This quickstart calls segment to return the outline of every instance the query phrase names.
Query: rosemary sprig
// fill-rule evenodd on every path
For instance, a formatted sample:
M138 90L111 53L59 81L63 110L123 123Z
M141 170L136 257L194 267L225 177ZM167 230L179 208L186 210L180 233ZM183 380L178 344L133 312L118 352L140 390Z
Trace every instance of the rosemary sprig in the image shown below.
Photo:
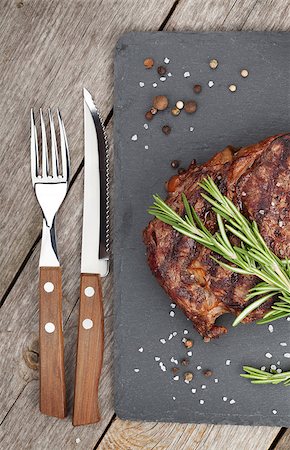
M245 378L250 379L252 384L272 384L276 385L277 384L282 383L286 386L290 386L290 372L284 372L278 373L275 371L271 372L263 371L262 370L247 366L244 366L243 369L246 373L240 374L241 377Z
M255 300L246 307L233 323L234 327L249 314L273 296L278 295L279 301L275 302L271 309L258 323L266 323L290 315L290 264L288 260L281 260L270 250L259 232L257 224L246 219L231 201L221 193L210 177L201 181L200 186L206 191L202 195L211 205L217 217L218 230L213 236L206 228L192 206L188 202L186 196L182 194L185 211L184 217L182 217L169 207L158 195L154 195L154 205L147 211L160 220L170 225L177 231L193 239L221 256L231 264L223 262L213 257L221 266L234 272L246 275L254 275L263 280L249 291L246 300ZM241 242L240 247L231 244L227 232L231 233L239 238Z

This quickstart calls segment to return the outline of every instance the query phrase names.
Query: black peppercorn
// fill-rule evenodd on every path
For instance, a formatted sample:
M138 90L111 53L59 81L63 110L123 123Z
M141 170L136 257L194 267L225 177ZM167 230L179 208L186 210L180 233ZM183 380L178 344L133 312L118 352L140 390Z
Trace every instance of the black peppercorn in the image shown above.
M167 125L164 125L162 128L162 130L165 135L169 135L171 131L171 127Z
M166 73L166 68L162 66L159 66L157 69L157 71L160 76L164 76Z
M181 162L177 160L173 160L172 162L171 160L171 166L173 169L177 169L179 167L180 163Z

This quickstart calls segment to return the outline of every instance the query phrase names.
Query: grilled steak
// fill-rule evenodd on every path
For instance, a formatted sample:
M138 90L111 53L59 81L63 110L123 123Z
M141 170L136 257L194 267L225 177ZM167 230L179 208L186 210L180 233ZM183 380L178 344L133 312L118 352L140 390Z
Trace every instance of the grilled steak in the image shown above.
M245 216L257 222L260 231L269 247L280 257L290 257L290 134L270 137L260 143L239 149L228 147L218 153L205 164L198 166L193 162L185 173L172 177L167 184L168 194L166 202L181 215L185 212L181 197L183 191L210 232L215 232L217 228L216 218L208 202L201 197L198 184L204 177L211 176L223 194L229 196ZM161 221L154 219L148 225L143 235L147 251L148 263L154 275L173 301L179 306L193 323L198 332L207 340L228 332L225 327L215 325L216 318L225 313L239 314L245 306L245 297L249 289L260 280L254 277L237 274L224 269L210 258L212 252L188 237L182 235ZM270 300L251 313L244 321L249 322L259 319L268 311L274 300ZM221 258L215 254L215 258Z

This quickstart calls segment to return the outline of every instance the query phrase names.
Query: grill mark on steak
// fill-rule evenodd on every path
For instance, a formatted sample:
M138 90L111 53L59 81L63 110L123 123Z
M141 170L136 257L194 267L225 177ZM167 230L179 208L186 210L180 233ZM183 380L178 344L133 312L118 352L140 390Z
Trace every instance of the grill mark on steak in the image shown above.
M228 147L214 156L211 160L200 166L192 163L186 172L179 176L174 185L176 190L170 193L166 200L167 204L180 214L185 213L181 197L182 191L212 234L217 228L216 217L207 201L203 199L198 184L204 177L211 176L215 181L221 191L231 199L250 220L255 220L266 242L278 256L290 256L290 193L290 134L273 136L257 144L237 150L232 147ZM200 334L207 340L228 332L225 327L215 325L216 318L225 313L239 314L245 308L245 297L249 289L259 281L256 277L237 274L222 268L211 258L212 252L189 238L181 235L166 224L154 218L144 231L143 236L147 251L148 264L159 282L172 300L181 308ZM244 322L254 321L262 317L269 309L274 301L270 299L246 318ZM229 237L233 241L238 244L237 238ZM222 258L218 255L214 255L218 259Z

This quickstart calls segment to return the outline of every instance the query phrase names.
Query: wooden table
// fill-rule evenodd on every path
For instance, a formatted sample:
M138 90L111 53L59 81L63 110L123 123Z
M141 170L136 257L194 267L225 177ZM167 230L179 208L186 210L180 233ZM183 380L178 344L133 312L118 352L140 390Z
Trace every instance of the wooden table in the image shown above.
M1 380L0 393L1 449L100 449L104 450L163 449L240 449L290 449L290 430L267 427L148 423L122 421L114 416L112 385L112 275L104 280L105 302L105 354L100 393L102 420L96 425L72 428L71 417L79 290L83 168L82 92L82 86L87 87L93 94L106 120L107 131L112 145L113 65L113 54L116 41L122 33L133 30L203 31L226 30L290 30L290 0L123 0L54 0L1 0L0 31L1 102L0 117L1 167L0 187L1 197L1 285L0 366ZM71 188L58 216L59 250L63 266L63 303L67 382L69 402L69 417L63 421L41 415L38 410L38 263L40 242L41 216L30 182L29 140L29 109L60 105L64 117L71 151L72 173Z

